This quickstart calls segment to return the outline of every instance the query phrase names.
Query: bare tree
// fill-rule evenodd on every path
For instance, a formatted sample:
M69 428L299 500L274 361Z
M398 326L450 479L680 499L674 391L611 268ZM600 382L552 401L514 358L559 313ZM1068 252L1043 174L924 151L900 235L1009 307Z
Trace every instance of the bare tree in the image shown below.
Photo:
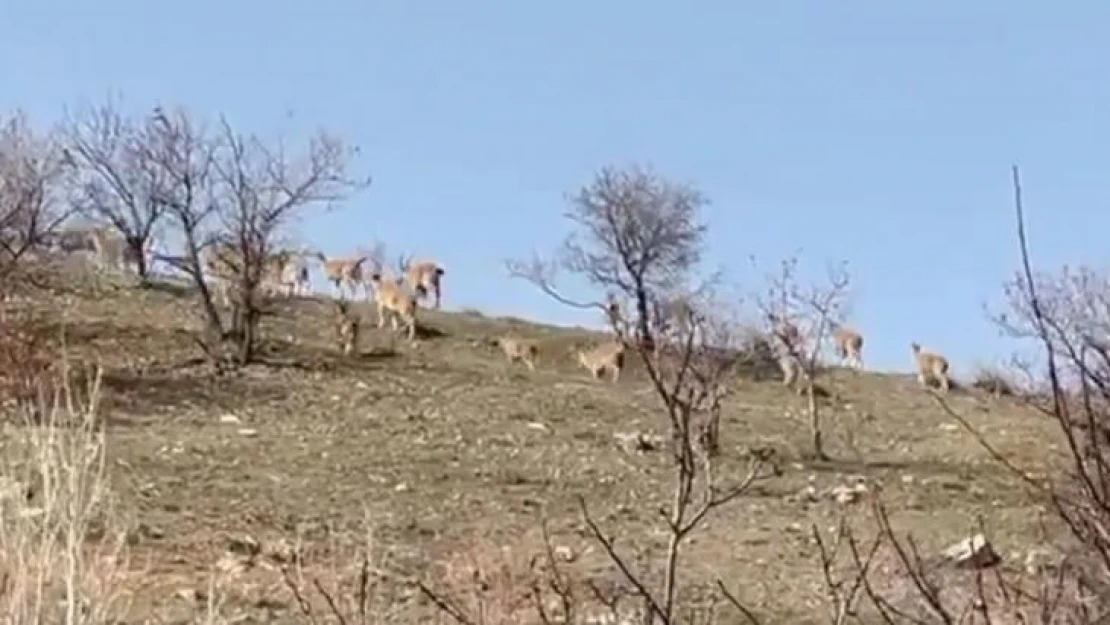
M643 601L648 622L676 623L678 578L683 543L709 513L744 493L754 481L764 476L769 456L763 450L752 454L749 474L727 487L720 484L714 470L719 444L720 411L738 360L738 325L713 289L713 277L697 285L693 271L703 253L705 225L700 222L699 208L706 202L694 188L672 184L643 169L602 170L592 183L571 198L572 210L566 215L577 228L563 243L560 260L555 264L537 258L528 263L509 261L510 275L530 281L551 297L569 306L604 310L618 339L638 356L665 412L675 470L675 484L667 521L669 538L663 563L661 588L651 588L644 571L636 571L592 518L584 499L581 503L583 516L592 534ZM558 268L583 276L608 298L581 302L562 296L555 282ZM729 601L753 621L754 617L720 584ZM631 319L623 311L632 308Z
M797 278L798 261L795 257L782 262L779 271L768 278L767 294L757 300L772 325L772 340L788 382L792 385L800 378L803 386L798 390L806 395L813 454L820 459L829 459L824 447L823 429L818 398L820 388L816 380L822 369L820 356L822 347L831 336L834 329L843 319L850 281L846 266L842 264L830 266L825 284L802 285Z
M73 161L53 132L38 133L32 127L29 119L24 112L17 112L5 119L0 115L0 279L8 279L26 253L34 247L43 244L60 223L73 213L66 200L73 171Z
M556 263L560 268L583 277L594 287L602 291L625 294L632 299L635 313L634 321L637 339L651 346L654 340L651 328L652 293L667 292L686 282L690 272L700 261L706 225L700 221L700 211L708 201L693 187L668 181L647 168L634 166L623 170L610 167L602 169L589 184L570 197L571 210L564 215L576 226L564 242ZM543 285L550 281L541 278L555 269L536 259L530 264L510 260L509 273ZM548 293L566 305L582 308L597 307L597 303L578 303L545 288Z
M190 277L196 287L204 317L205 331L201 346L208 350L221 345L225 337L225 327L204 276L200 254L215 238L212 216L218 211L214 166L219 148L218 138L205 123L197 120L184 108L167 111L158 105L139 126L136 147L141 159L151 164L156 185L152 196L177 228L181 237L182 255L164 258Z
M109 101L102 104L88 107L65 123L65 141L82 174L78 190L80 209L93 220L106 223L121 236L130 256L135 262L140 280L146 284L149 272L148 249L168 208L157 193L166 187L167 171L154 160L151 151L142 142L150 137L137 122L121 113L119 102Z
M258 335L258 325L263 311L260 286L281 229L293 219L312 207L329 208L370 184L369 179L355 179L348 174L350 159L357 151L323 130L312 137L300 155L289 156L284 145L270 146L257 136L239 134L224 118L221 122L221 139L213 163L216 196L223 235L236 253L236 258L230 263L234 280L235 301L232 331L238 342L238 362L245 365L254 358Z
M884 623L980 623L984 624L1035 623L1041 625L1106 623L1110 612L1110 445L1104 425L1110 412L1110 355L1106 351L1108 285L1105 275L1092 269L1065 270L1056 275L1034 272L1026 234L1019 173L1016 166L1012 170L1017 233L1022 265L1005 288L1010 310L995 317L1003 330L1014 337L1036 343L1040 373L1047 389L1045 397L1026 397L1034 407L1055 419L1067 443L1069 467L1046 478L1035 478L997 448L939 396L934 399L1001 465L1023 481L1038 498L1049 503L1051 513L1059 523L1053 528L1044 527L1043 538L1057 557L1021 573L989 563L971 570L942 569L919 553L912 537L897 537L880 500L873 501L877 537L866 545L849 530L842 529L839 542L847 544L849 576L835 579L829 573L835 550L821 545L827 585L843 617L833 622L864 622L855 609L860 603L870 606ZM880 565L885 554L893 566Z

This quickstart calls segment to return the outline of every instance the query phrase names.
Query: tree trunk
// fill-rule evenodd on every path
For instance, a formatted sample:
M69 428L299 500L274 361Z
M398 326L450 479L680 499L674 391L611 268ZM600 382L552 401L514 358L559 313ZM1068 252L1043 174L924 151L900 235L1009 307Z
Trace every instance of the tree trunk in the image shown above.
M823 436L818 403L816 398L815 387L812 376L807 376L806 389L812 439L813 451L816 458L822 460L827 460L829 459L823 448Z
M145 253L145 240L137 237L128 237L126 243L129 248L130 253L135 260L136 270L141 284L145 286L149 283L148 275L149 270Z
M646 288L641 284L636 287L637 327L641 346L648 351L654 351L654 339L650 325L648 294Z

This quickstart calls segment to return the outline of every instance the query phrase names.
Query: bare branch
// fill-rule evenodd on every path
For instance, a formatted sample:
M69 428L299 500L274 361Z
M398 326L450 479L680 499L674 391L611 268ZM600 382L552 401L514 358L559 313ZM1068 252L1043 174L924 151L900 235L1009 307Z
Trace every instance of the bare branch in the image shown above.
M150 246L168 206L159 199L159 191L165 189L167 172L154 161L151 147L142 143L146 137L140 125L120 112L121 103L110 100L97 106L87 107L66 122L64 133L65 141L81 173L77 188L77 206L94 221L106 223L121 236L142 281L148 278Z
M5 279L14 271L25 254L33 248L43 245L61 222L73 213L65 200L73 177L73 163L68 153L58 140L56 132L38 133L32 129L30 120L24 113L18 112L7 119L0 117L0 277Z

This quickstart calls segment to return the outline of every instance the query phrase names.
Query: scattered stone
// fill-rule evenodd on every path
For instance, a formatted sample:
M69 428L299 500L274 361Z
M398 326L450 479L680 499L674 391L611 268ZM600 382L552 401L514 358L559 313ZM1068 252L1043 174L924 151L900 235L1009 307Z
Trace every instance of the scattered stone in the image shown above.
M958 568L988 568L998 563L1001 559L989 541L981 534L976 534L945 549L942 555Z
M1059 567L1064 558L1061 554L1050 548L1045 546L1040 546L1029 549L1024 558L1024 564L1027 574L1033 575Z
M574 551L569 546L563 545L558 545L553 548L552 552L556 559L562 560L564 562L573 562L577 557Z
M255 428L240 428L238 431L239 434L245 437L253 437L257 436L258 432Z
M859 500L861 493L856 487L852 486L838 485L830 490L830 495L837 504L844 505L854 503ZM863 491L866 492L866 486Z
M267 545L263 552L263 556L269 560L281 564L287 564L295 562L298 558L297 550L286 539L280 539Z
M820 500L820 496L817 489L815 485L811 484L803 488L801 492L801 498L806 500L815 502Z
M531 422L527 424L529 428L547 433L551 433L551 428L544 423L536 422Z
M650 434L642 432L637 432L625 433L619 432L614 434L614 438L616 438L618 443L625 452L630 454L657 451L663 447L664 438L659 435Z
M397 492L406 492L409 490L409 486L405 483L399 483L393 488Z
M229 537L226 547L226 550L231 553L246 556L253 557L261 552L261 544L252 536L245 536Z
M219 422L222 424L239 424L243 421L236 415L230 413L226 413L219 417Z

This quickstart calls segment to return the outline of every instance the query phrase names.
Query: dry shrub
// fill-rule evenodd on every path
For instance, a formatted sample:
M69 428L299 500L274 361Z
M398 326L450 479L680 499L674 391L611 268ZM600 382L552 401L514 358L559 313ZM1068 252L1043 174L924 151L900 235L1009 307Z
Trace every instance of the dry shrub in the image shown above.
M632 588L614 580L596 578L596 566L604 562L590 563L581 549L549 534L545 523L510 542L474 532L445 553L429 571L427 582L419 582L420 591L434 604L436 610L455 622L488 625L503 625L525 623L624 623L639 606Z
M29 311L0 311L0 397L4 398L8 408L35 400L39 392L39 383L50 368L52 360L43 329L34 322Z
M976 369L972 375L971 387L985 391L997 397L1011 397L1016 395L1016 391L1015 386L1004 372L992 367L981 366Z
M15 412L27 418L21 424L6 423L2 431L0 479L7 487L0 499L0 613L5 615L4 623L106 623L122 616L127 607L121 584L126 568L125 533L115 513L105 470L105 434L97 419L99 372L90 386L84 403L62 374L53 392L40 394L37 407L23 402ZM65 373L64 361L56 368Z
M447 553L435 566L434 585L437 589L436 599L451 603L451 608L472 622L490 625L508 625L527 621L536 615L532 595L533 570L532 561L534 554L525 549L494 540L488 537L475 535L467 538Z

